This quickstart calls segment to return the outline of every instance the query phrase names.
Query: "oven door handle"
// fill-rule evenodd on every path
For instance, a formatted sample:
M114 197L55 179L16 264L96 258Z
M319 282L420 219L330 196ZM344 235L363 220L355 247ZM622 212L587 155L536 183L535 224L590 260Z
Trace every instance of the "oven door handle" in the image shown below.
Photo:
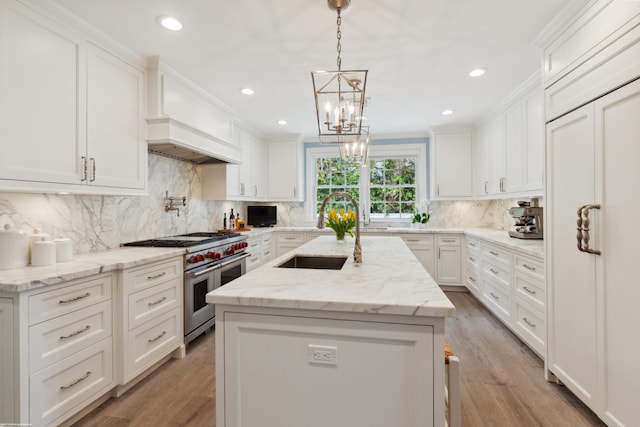
M220 268L222 264L217 264L213 266L197 272L191 272L186 274L186 278L189 279L196 278L203 275L207 274L215 270Z
M242 254L237 256L230 260L223 262L220 264L218 265L222 268L223 268L235 262L251 256L251 254L249 253L244 253Z

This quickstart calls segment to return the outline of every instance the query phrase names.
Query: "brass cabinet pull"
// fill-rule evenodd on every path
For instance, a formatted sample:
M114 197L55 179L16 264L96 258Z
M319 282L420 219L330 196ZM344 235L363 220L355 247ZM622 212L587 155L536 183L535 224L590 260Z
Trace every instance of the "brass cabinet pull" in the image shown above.
M166 272L161 272L161 273L153 275L148 276L147 279L150 280L165 276L163 275L166 275Z
M74 332L67 335L60 336L60 338L61 340L70 338L74 336L78 335L87 331L92 327L90 325L86 325L84 328Z
M163 332L154 338L150 339L148 339L148 343L152 343L158 340L164 336L165 334L166 336L166 331L163 331Z
M523 289L527 292L533 295L537 294L535 290L530 290L527 286L523 286Z
M88 292L84 294L79 296L73 297L69 299L65 300L59 300L59 304L63 304L72 302L89 297L90 295L90 293Z
M70 388L79 383L87 378L91 375L91 371L87 371L86 374L67 385L60 386L60 390L65 390Z
M161 303L167 299L167 297L163 297L155 301L151 302L148 303L148 306L151 307Z
M578 251L597 255L601 255L601 251L589 247L590 235L590 224L589 211L592 209L600 209L600 204L587 204L579 207L577 211L577 244Z

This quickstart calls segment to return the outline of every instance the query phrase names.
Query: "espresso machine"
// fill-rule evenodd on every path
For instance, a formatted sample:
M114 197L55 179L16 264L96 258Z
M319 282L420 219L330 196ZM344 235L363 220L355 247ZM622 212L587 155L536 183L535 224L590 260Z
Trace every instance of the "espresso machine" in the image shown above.
M510 208L509 211L514 220L514 224L509 232L509 236L522 239L543 239L543 208L536 205L538 200L534 198L534 202L522 201L517 202L519 206Z

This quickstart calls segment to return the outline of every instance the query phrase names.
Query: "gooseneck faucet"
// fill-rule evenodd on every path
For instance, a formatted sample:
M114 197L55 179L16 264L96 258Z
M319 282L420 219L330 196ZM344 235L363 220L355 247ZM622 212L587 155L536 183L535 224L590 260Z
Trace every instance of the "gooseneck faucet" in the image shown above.
M325 197L320 207L320 211L318 217L317 228L321 229L324 228L324 212L325 206L330 199L334 197L339 196L347 198L353 205L356 213L356 230L354 252L354 263L362 263L362 251L360 241L360 228L359 209L357 201L349 194L345 192L334 192Z

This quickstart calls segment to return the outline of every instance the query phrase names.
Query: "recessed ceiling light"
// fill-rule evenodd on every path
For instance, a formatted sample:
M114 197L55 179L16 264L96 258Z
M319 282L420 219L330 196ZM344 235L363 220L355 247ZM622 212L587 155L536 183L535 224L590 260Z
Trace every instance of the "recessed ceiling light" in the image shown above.
M254 94L254 90L250 88L243 88L242 90L241 88L241 93L245 95L252 95Z
M442 115L451 115L455 112L452 110L449 109L442 111Z
M173 17L169 16L158 16L157 21L165 28L174 31L178 31L182 29L183 27L182 23L180 21Z
M476 68L478 69L474 69L469 72L469 76L474 77L478 77L484 75L486 72L486 70L482 68Z
M289 123L285 120L278 120L278 122L276 122L280 125L286 125Z

